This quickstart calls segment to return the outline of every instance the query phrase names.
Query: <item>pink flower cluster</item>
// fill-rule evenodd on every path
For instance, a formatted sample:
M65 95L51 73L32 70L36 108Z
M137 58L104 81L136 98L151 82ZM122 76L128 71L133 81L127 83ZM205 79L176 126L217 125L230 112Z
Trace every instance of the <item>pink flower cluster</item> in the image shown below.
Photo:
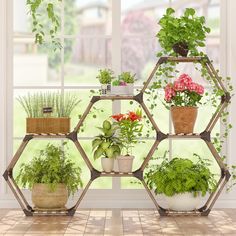
M190 76L186 74L182 74L173 84L171 83L167 84L167 85L165 88L165 100L169 103L174 96L175 98L176 92L181 92L186 91L195 92L200 95L203 95L204 93L204 87L201 85L193 82L191 77Z

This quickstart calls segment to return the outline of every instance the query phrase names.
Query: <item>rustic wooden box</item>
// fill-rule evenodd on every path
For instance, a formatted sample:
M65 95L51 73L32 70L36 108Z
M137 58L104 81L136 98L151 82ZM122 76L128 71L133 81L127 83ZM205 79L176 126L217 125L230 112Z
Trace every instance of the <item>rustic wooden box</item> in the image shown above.
M57 134L60 133L65 134L70 132L70 119L69 117L57 118L47 117L49 118L27 118L26 121L26 132L29 133L41 134L42 133L53 133Z

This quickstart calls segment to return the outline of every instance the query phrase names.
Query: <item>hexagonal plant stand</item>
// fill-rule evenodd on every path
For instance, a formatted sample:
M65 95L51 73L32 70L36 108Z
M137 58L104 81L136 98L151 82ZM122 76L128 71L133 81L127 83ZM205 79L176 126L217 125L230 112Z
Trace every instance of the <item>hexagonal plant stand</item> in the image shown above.
M26 216L39 215L68 215L72 216L75 212L90 186L94 180L100 177L134 177L141 181L151 199L155 205L160 215L164 216L169 215L198 215L207 216L211 210L214 204L230 177L230 173L224 164L220 156L211 142L211 132L219 119L224 109L226 108L230 101L230 96L219 77L208 57L161 57L145 83L144 86L139 94L135 96L94 96L91 100L89 104L74 130L74 131L68 134L27 134L3 175L24 212ZM78 139L77 134L85 119L94 104L101 100L133 100L140 104L140 105L146 114L156 132L156 139L146 157L141 165L137 170L130 173L126 173L112 172L108 173L99 171L94 168ZM152 116L145 104L143 98L143 94L148 87L156 72L161 64L172 61L173 62L197 62L202 64L206 67L211 78L218 89L222 89L224 93L221 97L221 102L215 113L213 115L204 131L198 134L194 133L190 134L165 134L159 129ZM202 139L208 147L221 170L221 176L218 182L216 191L211 194L203 207L195 210L186 212L172 211L171 210L162 208L157 202L155 197L148 187L143 177L144 170L161 141L166 139ZM53 211L43 211L34 209L30 206L19 187L17 185L13 177L13 169L25 148L31 139L41 139L39 138L66 139L64 138L71 140L77 148L90 171L90 179L83 190L79 198L74 206L68 209Z

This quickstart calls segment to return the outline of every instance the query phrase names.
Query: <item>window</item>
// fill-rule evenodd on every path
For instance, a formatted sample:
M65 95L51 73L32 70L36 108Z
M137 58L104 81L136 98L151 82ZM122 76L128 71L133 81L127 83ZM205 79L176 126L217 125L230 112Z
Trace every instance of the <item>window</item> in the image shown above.
M136 89L140 89L156 62L156 52L161 48L155 35L159 28L157 22L162 16L168 6L172 6L180 15L186 7L195 7L198 12L206 17L208 25L213 29L207 40L206 50L210 58L214 60L216 67L220 66L219 48L220 42L220 1L198 1L168 0L155 1L151 0L101 0L97 1L73 0L63 0L59 10L62 27L58 36L63 47L61 51L53 52L44 46L38 46L34 44L34 40L31 34L29 16L27 15L26 0L14 0L14 81L13 86L14 100L13 104L14 112L13 132L14 150L19 146L20 141L25 133L25 115L16 100L17 96L36 91L76 91L81 99L81 105L73 112L72 121L72 127L76 126L79 116L84 110L90 99L90 89L98 92L99 84L96 78L98 69L105 67L111 67L117 74L121 70L136 73L137 80ZM86 124L93 123L94 127L100 126L103 120L112 114L112 111L119 112L125 112L130 109L135 109L138 105L127 102L104 102L96 103L96 108L103 111L95 119L91 116L87 118ZM116 189L119 193L122 189L139 188L142 186L131 184L131 180L127 178L117 179L108 179L99 178L92 187L98 189ZM156 101L158 105L154 112L155 120L163 132L171 132L172 128L169 114L160 101ZM165 140L159 147L155 154L156 156L163 155L165 150L169 150L171 156L180 155L180 141ZM90 129L88 125L84 132L79 133L81 144L92 161L91 140L98 130ZM200 132L206 125L212 112L208 106L200 109L196 130ZM45 139L44 141L31 142L23 155L22 161L30 159L37 149L46 143ZM147 154L148 148L143 148L139 145L134 151L136 158L134 165L136 169ZM201 154L209 156L200 141L189 141L190 145L195 145ZM145 147L150 147L154 141L154 135L151 131L149 138L143 137ZM191 74L194 79L201 79L192 68L188 69L183 66L181 70ZM71 155L77 160L79 154L77 150L69 144ZM78 161L85 171L84 178L88 178L88 172L83 161ZM94 165L99 168L100 164L97 160ZM184 155L189 156L191 152L187 151Z

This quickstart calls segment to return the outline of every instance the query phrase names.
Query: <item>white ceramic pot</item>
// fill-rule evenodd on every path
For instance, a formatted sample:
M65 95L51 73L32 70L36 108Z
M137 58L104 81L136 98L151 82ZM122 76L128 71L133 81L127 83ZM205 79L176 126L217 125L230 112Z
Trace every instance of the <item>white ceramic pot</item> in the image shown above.
M114 95L133 95L133 84L128 84L125 86L111 86L111 94Z
M176 211L190 211L198 208L199 205L201 201L201 196L199 193L195 198L193 194L194 193L190 193L186 192L187 193L179 194L175 194L174 196L170 197L165 196L169 209Z
M101 94L104 95L110 94L111 90L111 85L109 84L101 84Z
M114 158L108 158L102 157L101 159L101 163L102 167L105 172L109 172L113 171L114 165Z
M117 157L119 172L125 173L129 173L132 172L132 168L134 156L124 156L122 155Z

